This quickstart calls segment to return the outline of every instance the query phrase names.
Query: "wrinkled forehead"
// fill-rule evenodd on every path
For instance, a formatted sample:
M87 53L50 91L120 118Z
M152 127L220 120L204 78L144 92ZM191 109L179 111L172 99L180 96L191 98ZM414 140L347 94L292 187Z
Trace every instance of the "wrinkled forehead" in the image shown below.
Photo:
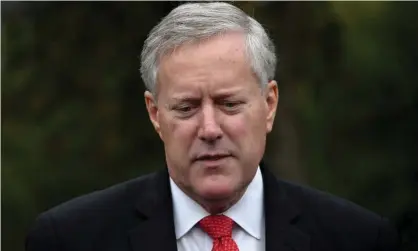
M170 100L177 96L181 98L185 97L194 99L199 98L212 99L216 98L238 96L245 97L253 95L258 95L260 86L258 84L257 79L247 67L232 67L226 63L212 64L209 62L208 67L204 68L194 67L193 65L183 67L184 68L175 68L167 74L165 69L162 75L160 83L160 90L158 98L162 101ZM187 67L187 71L183 69Z
M196 41L192 43L183 44L177 47L170 52L161 57L157 77L157 88L163 81L182 80L190 75L196 74L196 71L203 72L206 74L215 73L219 73L225 78L232 78L231 74L239 74L243 75L244 72L252 73L251 67L246 53L245 38L242 33L229 33L203 40Z

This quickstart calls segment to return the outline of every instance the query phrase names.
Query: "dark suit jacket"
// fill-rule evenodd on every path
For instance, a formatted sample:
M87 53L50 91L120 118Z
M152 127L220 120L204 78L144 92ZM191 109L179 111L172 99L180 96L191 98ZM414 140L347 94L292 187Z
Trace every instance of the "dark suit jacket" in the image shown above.
M164 170L117 185L110 188L77 198L56 207L40 215L26 239L26 251L54 251L58 250L75 251L176 251L176 243L168 172ZM397 250L397 234L384 219L352 203L309 188L276 179L265 167L261 166L264 185L265 199L266 251L358 251Z

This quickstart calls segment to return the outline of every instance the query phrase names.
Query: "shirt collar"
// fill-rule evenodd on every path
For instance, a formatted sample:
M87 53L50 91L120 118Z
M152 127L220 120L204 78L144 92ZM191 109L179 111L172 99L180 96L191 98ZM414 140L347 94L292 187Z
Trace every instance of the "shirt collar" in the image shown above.
M247 188L246 191L240 200L224 213L224 214L232 219L242 228L256 239L260 239L264 222L263 182L260 168L258 167L255 176ZM199 204L189 197L176 185L174 181L170 178L170 185L172 194L176 239L179 239L183 236L197 223L203 218L210 214L199 205Z

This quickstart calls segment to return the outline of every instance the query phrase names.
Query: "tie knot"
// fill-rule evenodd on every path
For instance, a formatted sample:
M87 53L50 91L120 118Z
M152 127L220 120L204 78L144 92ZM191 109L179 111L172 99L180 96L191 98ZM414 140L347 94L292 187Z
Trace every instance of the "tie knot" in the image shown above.
M223 237L231 237L232 235L232 231L233 225L234 223L232 219L224 215L212 215L204 218L199 222L200 227L213 239L215 239Z

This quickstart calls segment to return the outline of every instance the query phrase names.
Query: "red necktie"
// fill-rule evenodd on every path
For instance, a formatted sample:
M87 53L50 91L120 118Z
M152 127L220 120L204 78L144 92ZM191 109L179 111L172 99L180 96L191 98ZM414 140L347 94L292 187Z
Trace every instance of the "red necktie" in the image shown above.
M204 218L199 222L200 227L213 239L213 246L212 251L239 251L238 246L232 238L232 230L234 223L232 219L224 215L212 215Z

